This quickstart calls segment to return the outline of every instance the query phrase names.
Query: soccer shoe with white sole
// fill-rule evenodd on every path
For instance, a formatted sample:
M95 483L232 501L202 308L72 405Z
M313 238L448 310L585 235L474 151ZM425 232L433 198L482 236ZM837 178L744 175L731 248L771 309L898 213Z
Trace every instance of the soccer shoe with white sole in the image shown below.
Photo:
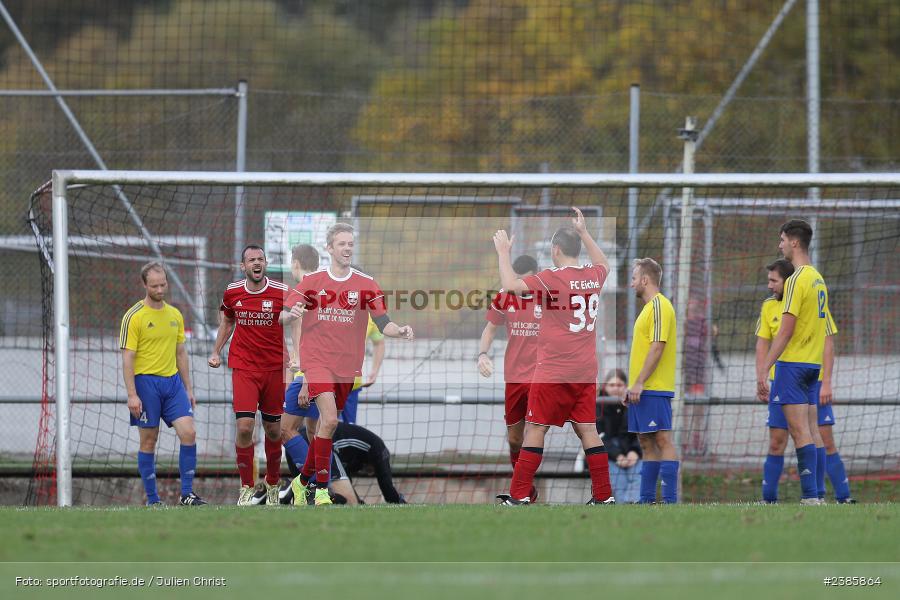
M206 505L209 503L192 492L181 496L180 499L180 504L184 506L199 506Z
M266 499L266 505L272 507L276 507L280 505L279 496L279 483L271 484L265 481Z
M314 501L315 506L331 505L333 502L330 496L329 492L327 488L316 488L315 492Z
M604 500L599 500L592 497L585 505L616 505L615 497L611 496Z
M159 500L151 502L147 502L146 506L148 507L159 508L164 508L166 507L165 503L160 500Z
M279 485L279 503L283 505L292 505L293 503L294 494L291 487L291 480L282 479Z
M526 505L531 504L530 497L526 497L521 499L516 499L507 494L500 494L496 496L499 506L517 506Z
M239 492L239 497L237 501L237 506L249 506L254 504L253 501L254 492L255 488L252 486L242 485Z
M265 505L267 495L264 483L260 481L253 489L253 494L250 499L249 504L253 506Z
M799 501L801 505L820 505L825 504L821 502L819 498L803 498Z
M858 501L852 498L846 498L844 499L836 500L837 505L838 504L856 504L859 502Z
M310 506L314 504L315 488L309 485L309 482L304 483L302 476L299 475L290 482L290 488L293 498L293 504L296 506Z

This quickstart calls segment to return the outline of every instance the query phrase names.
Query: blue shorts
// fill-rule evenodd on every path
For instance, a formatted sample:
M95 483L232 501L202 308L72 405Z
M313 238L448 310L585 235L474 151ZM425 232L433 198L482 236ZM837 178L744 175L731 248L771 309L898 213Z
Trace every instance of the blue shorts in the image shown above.
M303 383L303 376L294 379L288 387L285 393L285 399L283 407L285 414L301 417L308 417L312 419L318 419L320 415L315 401L311 402L309 407L305 409L301 408L298 403L298 395ZM347 398L344 409L338 416L346 423L355 423L357 411L359 393L361 388L351 391Z
M818 378L821 366L803 363L787 363L779 361L775 365L775 377L771 389L770 403L779 404L818 404Z
M767 427L788 430L787 422L781 405L775 404L770 401L768 407ZM827 426L834 425L835 421L832 405L830 404L822 405L817 403L817 411L818 415L817 420L819 426ZM815 395L818 397L821 385L821 381L817 381L815 385ZM770 400L772 395L770 390Z
M176 419L186 416L194 416L191 404L179 374L177 373L169 377L165 377L153 375L135 375L135 387L142 404L142 412L139 419L130 414L130 425L145 428L157 428L161 418L170 428Z
M653 392L642 392L638 404L629 404L627 412L629 432L645 434L660 431L670 431L672 427L672 410L671 405L672 395Z

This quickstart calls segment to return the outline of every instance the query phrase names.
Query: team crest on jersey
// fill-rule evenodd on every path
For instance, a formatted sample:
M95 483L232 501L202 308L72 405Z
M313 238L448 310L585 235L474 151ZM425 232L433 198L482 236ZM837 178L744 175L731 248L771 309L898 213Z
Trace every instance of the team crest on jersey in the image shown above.
M273 309L273 301L271 300L263 300L262 303L262 311L267 312L271 312Z
M354 306L358 304L359 298L359 291L349 291L347 295L347 301L350 306Z
M535 304L534 309L534 316L537 320L542 318L542 308L539 304Z

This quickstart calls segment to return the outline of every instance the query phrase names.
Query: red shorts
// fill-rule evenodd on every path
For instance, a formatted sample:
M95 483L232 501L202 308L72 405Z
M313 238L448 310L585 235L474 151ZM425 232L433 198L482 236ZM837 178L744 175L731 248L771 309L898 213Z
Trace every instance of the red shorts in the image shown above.
M505 385L505 421L507 426L513 425L525 419L529 395L530 383L511 383L507 382Z
M531 386L528 404L527 422L542 425L562 427L567 420L576 423L596 423L596 402L597 392L595 383L541 383L533 382Z
M304 379L309 382L308 392L310 399L313 400L321 394L330 392L334 394L336 407L339 412L344 408L347 399L352 389L355 377L342 377L335 374L327 368L321 367L311 367L304 370Z
M271 371L256 371L237 369L232 369L233 393L233 404L234 412L243 416L255 415L257 410L262 413L263 417L279 417L283 412L285 386L283 370Z

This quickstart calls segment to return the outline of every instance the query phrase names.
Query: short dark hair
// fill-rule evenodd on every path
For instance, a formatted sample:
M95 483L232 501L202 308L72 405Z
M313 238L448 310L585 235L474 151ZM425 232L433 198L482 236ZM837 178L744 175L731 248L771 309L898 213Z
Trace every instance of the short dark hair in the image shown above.
M249 250L258 250L262 251L265 259L265 250L261 246L254 244L249 244L242 249L241 256L241 262L244 262L246 253Z
M581 241L580 237L573 227L569 226L563 226L558 229L551 239L551 245L555 245L559 247L562 253L567 256L573 258L577 258L581 251Z
M803 250L808 250L813 236L813 231L811 225L806 221L798 219L793 219L783 224L780 229L780 233L782 233L787 237L798 241Z
M634 260L633 264L633 268L639 268L641 274L649 277L653 281L656 286L659 286L661 281L662 269L659 263L651 258L648 257Z
M300 244L292 248L292 262L298 262L303 270L309 272L316 271L319 267L320 257L318 251L312 246L308 244Z
M163 264L157 261L153 261L143 266L141 270L141 278L144 284L146 285L149 272L154 270L162 272L167 278L167 272Z
M786 259L780 258L767 265L766 266L767 271L778 271L778 272L782 279L786 280L788 278L794 273L795 269L792 263Z
M537 272L538 268L537 262L535 258L529 255L521 255L515 259L512 265L514 272L518 275L523 275L529 272Z

